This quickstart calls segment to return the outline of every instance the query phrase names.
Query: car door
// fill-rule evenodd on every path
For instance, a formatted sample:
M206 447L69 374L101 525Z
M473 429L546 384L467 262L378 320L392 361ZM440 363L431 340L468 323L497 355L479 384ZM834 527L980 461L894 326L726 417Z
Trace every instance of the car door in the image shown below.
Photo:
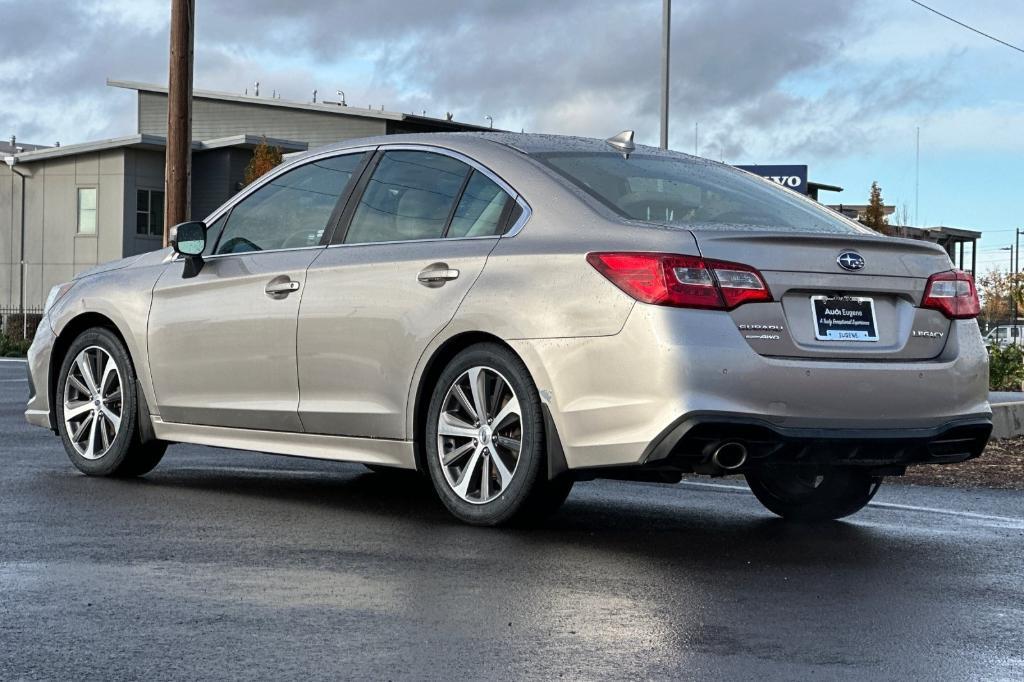
M298 415L298 383L295 344L298 312L309 265L326 246L328 230L337 222L351 177L360 170L366 157L360 153L322 157L268 178L211 224L208 234L213 243L203 268L196 277L183 277L183 262L172 262L154 289L148 336L151 371L161 416L165 421L228 427L298 432L302 430Z
M486 258L518 209L512 190L489 171L436 149L393 148L379 151L351 202L333 243L310 267L299 317L298 340L301 420L306 430L314 433L397 439L405 438L405 409L414 368L428 344L450 320L485 264Z

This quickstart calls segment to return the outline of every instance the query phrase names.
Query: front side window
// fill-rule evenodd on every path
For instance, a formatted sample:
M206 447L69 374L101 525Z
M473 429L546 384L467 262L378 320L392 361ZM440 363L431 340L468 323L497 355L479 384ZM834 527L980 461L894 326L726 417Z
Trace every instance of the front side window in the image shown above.
M474 170L472 175L464 190L452 219L447 235L452 238L493 236L499 234L502 228L502 218L505 214L505 207L512 198L494 182L481 172Z
M141 189L137 190L136 231L137 235L149 237L163 237L164 200L164 192L160 190Z
M78 188L78 211L77 230L79 234L95 235L97 228L97 188Z
M470 170L469 166L451 157L425 151L387 151L382 157L362 195L345 238L345 243L374 243L439 238L443 236L454 204Z
M539 160L619 215L625 218L693 229L806 232L848 234L874 233L868 230L811 201L733 168L704 161L667 155L633 154L626 158L614 152L548 152L534 155Z
M320 244L335 206L365 155L359 153L326 158L311 162L275 177L233 207L217 243L215 254L226 254L311 247Z

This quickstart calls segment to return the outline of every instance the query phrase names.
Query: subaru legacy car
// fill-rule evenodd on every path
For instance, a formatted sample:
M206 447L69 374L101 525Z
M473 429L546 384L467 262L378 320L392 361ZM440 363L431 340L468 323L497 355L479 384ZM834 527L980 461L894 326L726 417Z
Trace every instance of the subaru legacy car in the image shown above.
M562 505L575 481L602 478L678 483L685 474L742 475L765 508L788 519L809 521L841 518L866 506L886 476L899 476L911 465L963 461L980 455L991 432L986 351L975 319L980 307L974 283L936 244L883 237L767 180L710 160L633 144L629 131L607 140L524 134L426 134L366 139L309 152L272 170L202 221L177 225L170 248L108 264L53 289L29 355L32 390L26 419L58 434L74 466L93 476L139 476L155 468L170 443L185 443L363 463L382 476L399 469L420 471L454 517L473 524L492 525L542 516Z

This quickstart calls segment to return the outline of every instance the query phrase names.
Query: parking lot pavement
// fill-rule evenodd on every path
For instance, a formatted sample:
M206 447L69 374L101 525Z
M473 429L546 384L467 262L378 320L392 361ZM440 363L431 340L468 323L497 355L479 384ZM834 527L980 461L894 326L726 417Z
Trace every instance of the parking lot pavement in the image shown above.
M540 528L511 530L474 529L451 521L426 487L413 477L372 474L357 466L184 446L172 447L160 468L142 480L88 479L72 470L55 436L23 424L23 365L0 364L0 679L146 678L597 679L651 678L1018 679L1024 674L1024 493L885 486L874 504L847 522L813 526L790 525L767 515L741 485L708 479L676 486L601 482L579 484L563 509Z

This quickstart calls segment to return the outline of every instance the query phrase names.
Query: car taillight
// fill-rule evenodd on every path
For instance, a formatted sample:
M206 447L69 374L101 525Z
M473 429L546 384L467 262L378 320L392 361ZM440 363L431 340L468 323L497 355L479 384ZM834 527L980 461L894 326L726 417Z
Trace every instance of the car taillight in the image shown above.
M772 297L760 273L750 266L694 256L644 252L601 252L588 254L587 259L590 264L620 289L640 302L658 305L693 308L730 310L744 303L772 301Z
M971 319L977 317L980 312L980 302L973 279L969 274L959 270L953 270L932 275L928 281L921 307L938 310L951 319Z

